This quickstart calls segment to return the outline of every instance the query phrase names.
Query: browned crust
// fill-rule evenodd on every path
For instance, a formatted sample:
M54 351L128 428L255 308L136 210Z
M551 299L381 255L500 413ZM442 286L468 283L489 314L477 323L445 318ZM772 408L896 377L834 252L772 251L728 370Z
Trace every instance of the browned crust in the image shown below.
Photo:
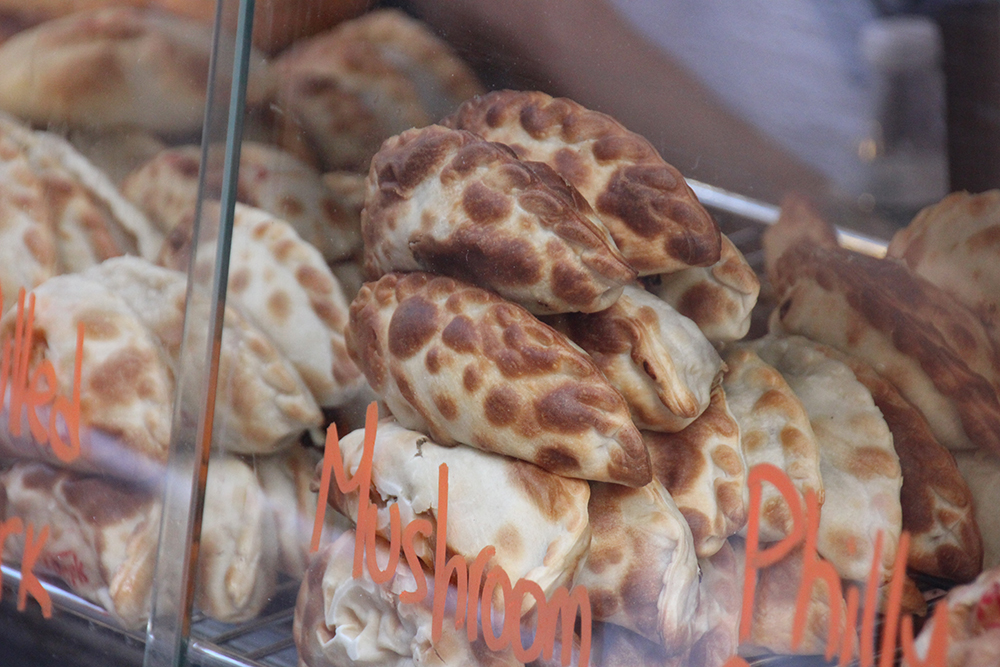
M628 130L610 116L590 110L568 99L550 97L542 92L494 91L469 100L442 123L451 127L470 130L488 139L502 141L506 126L517 127L535 140L562 141L569 150L548 162L558 173L587 197L627 259L641 274L664 273L692 266L709 266L720 258L720 232L714 220L702 206L678 170L666 162L646 139ZM606 182L591 182L594 168L616 162L621 163ZM512 144L513 150L525 159L534 159L532 147Z
M461 355L489 359L507 384L494 386L485 398L484 410L495 438L506 432L525 438L557 435L565 438L563 447L541 449L533 462L546 470L570 476L580 467L572 443L589 429L613 439L621 446L608 454L608 479L630 486L643 486L651 480L648 455L621 394L611 387L589 357L575 348L563 335L540 322L524 309L492 293L448 278L420 272L407 274L388 274L375 283L365 284L350 307L350 321L345 333L348 351L376 393L383 393L391 374L405 400L420 413L422 406L402 371L396 371L399 361L421 353L430 340L440 337L442 345ZM556 372L567 379L540 396L531 395L531 379ZM449 434L431 426L431 437L445 446L456 442ZM476 320L464 314L470 305L487 307ZM483 381L465 376L465 387L456 388L460 394ZM495 445L485 442L466 443L488 451L495 451ZM392 315L383 335L384 309L392 309Z
M995 388L987 379L972 371L959 354L954 351L926 314L957 308L957 304L934 286L914 276L903 265L837 249L823 248L800 243L785 251L775 266L778 281L789 288L801 279L813 279L822 289L843 294L850 308L870 326L884 335L899 352L915 360L937 389L954 402L966 434L978 445L1000 453L1000 403ZM787 301L779 309L789 306Z
M768 279L776 289L779 297L783 295L788 286L780 284L775 268L777 262L784 252L794 245L803 242L826 248L837 248L838 244L835 228L824 219L811 200L802 195L791 193L782 200L778 221L763 232L762 243L765 256L765 272Z
M902 528L914 537L906 566L916 571L963 583L971 581L982 571L983 543L972 509L972 494L958 469L953 455L937 441L922 413L902 397L893 385L883 378L866 362L821 345L823 353L847 364L861 383L870 391L892 434L903 477L900 499L902 512ZM936 497L951 507L937 509Z
M524 240L492 229L490 224L508 218L515 205L531 214L532 220L567 244L583 266L613 285L621 286L634 280L637 275L592 218L593 211L580 194L543 163L521 162L507 146L483 140L472 133L433 126L405 132L387 141L372 160L369 176L369 191L362 218L362 233L365 244L365 273L374 278L380 273L374 253L396 226L397 205L408 201L425 180L438 177L442 183L469 178L468 185L462 189L462 213L472 227L443 241L410 238L409 250L424 269L488 288L524 286L547 280L555 297L582 310L605 293L609 286L590 279L568 264L554 263L550 277L541 274L542 254L549 249L535 248ZM470 179L472 173L485 173L481 179Z

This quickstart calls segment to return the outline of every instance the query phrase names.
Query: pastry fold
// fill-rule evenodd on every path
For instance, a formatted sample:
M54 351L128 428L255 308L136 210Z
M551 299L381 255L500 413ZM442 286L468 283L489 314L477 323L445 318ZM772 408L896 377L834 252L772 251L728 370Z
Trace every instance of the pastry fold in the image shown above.
M746 525L748 513L747 472L740 448L740 428L728 408L724 390L717 385L712 392L712 400L707 410L683 431L671 434L643 431L643 438L650 454L654 476L669 492L690 527L698 557L709 557L721 548L729 536L737 533Z
M487 139L509 145L522 160L543 162L549 165L590 203L629 263L642 275L668 273L694 266L708 266L720 260L720 232L714 220L701 205L679 171L664 161L651 144L607 115L592 111L568 99L550 97L542 92L494 91L469 100L442 123L450 127L471 131Z
M588 353L608 380L624 396L637 428L674 433L684 429L708 408L712 387L717 384L724 367L719 355L694 322L679 313L665 302L635 285L628 285L613 305L597 313L573 313L547 320Z
M708 267L694 267L673 273L647 277L642 281L648 290L668 303L681 314L695 322L709 340L715 342L727 342L741 339L748 333L751 323L751 316L760 291L760 282L754 271L738 248L723 234L721 238L721 255L719 261Z

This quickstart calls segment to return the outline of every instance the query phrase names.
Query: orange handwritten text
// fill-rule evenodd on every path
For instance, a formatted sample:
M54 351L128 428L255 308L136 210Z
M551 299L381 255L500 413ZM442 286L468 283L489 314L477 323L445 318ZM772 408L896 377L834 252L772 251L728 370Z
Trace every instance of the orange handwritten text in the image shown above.
M13 339L4 340L0 365L0 400L9 392L8 428L12 436L21 437L23 428L22 421L25 412L31 436L39 444L48 444L57 458L66 464L80 456L80 389L84 331L82 323L78 325L73 384L70 397L59 395L57 376L52 362L43 358L29 377L34 341L34 318L35 298L33 294L29 296L27 311L25 313L25 292L22 287L19 295ZM37 410L45 406L51 406L47 426L40 420ZM66 427L67 440L63 440L57 427L60 415ZM2 296L0 298L0 313L3 309Z
M18 589L18 610L23 611L26 606L27 595L29 594L37 600L42 610L43 617L47 619L51 617L52 611L52 605L50 597L33 572L36 561L41 553L49 534L49 526L43 526L36 537L34 524L30 522L25 526L21 518L15 516L7 519L0 526L0 553L8 537L26 532L26 539L21 561L21 579Z
M860 647L854 647L854 633L849 629L856 627L861 596L856 586L849 585L845 594L839 576L831 564L818 555L817 548L820 514L819 503L813 490L806 491L804 512L796 489L783 471L773 465L761 464L750 469L748 480L750 500L746 549L743 608L740 629L740 641L750 638L757 573L788 555L792 549L802 543L802 579L798 593L792 632L792 648L796 649L802 642L813 585L822 580L829 590L830 610L827 632L826 660L832 660L836 654L839 666L850 664L857 650L859 667L874 667L875 621L884 536L879 534L875 542L871 568L866 583L865 602L861 620ZM879 667L892 667L898 634L904 654L913 664L923 667L946 667L948 637L946 629L947 606L942 600L935 611L935 629L928 654L923 662L916 660L913 645L912 618L904 618L899 629L909 536L905 531L900 538L888 590L883 627ZM773 484L785 499L792 516L792 529L784 539L765 549L759 543L759 522L763 482ZM746 664L735 657L725 667L736 667Z
M589 665L591 638L591 610L587 590L581 586L556 588L549 600L538 583L522 578L513 584L506 572L498 566L487 567L496 550L491 546L484 547L470 565L463 555L447 555L448 467L444 463L439 467L437 523L435 539L432 641L440 641L445 617L445 606L449 584L455 582L457 597L454 626L457 630L465 626L469 641L477 641L481 627L486 646L495 651L511 648L516 658L525 663L543 658L552 659L557 635L561 638L561 665L570 665L575 621L579 614L581 625L578 665ZM414 543L417 535L432 536L434 527L428 519L415 519L402 527L399 509L395 503L390 506L389 560L384 569L377 565L375 555L377 507L371 503L371 474L377 424L377 406L373 402L367 411L363 455L357 470L350 479L344 466L335 426L328 429L322 477L325 487L333 477L340 492L344 494L358 493L359 502L356 520L357 535L352 576L361 577L365 566L373 582L384 583L392 579L402 554L416 581L416 590L400 593L400 600L405 603L419 603L428 596L428 588L422 565L416 554ZM524 598L529 595L534 599L537 621L536 631L529 647L523 644L520 621ZM491 601L503 598L504 615L501 631L496 635ZM318 547L323 518L318 516L314 527L313 550ZM325 513L325 495L316 514Z

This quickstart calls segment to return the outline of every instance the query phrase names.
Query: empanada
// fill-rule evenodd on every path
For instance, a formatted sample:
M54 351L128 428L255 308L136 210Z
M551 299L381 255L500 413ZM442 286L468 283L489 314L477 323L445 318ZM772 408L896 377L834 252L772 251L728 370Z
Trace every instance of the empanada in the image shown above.
M218 385L215 409L216 434L215 446L223 450L243 454L270 453L289 446L305 429L320 426L322 416L312 395L295 368L271 341L234 308L226 307L221 345L219 353ZM140 320L162 344L175 370L179 367L188 281L184 274L157 266L136 257L122 257L109 260L80 274L82 278L99 282L124 300ZM196 360L201 361L207 349L207 328L201 325L190 332ZM191 298L202 302L207 313L207 294L195 290ZM194 384L183 394L189 401L198 395L198 386ZM188 378L191 383L202 382L202 373L192 372ZM184 406L193 416L201 406L191 404Z
M509 149L466 132L432 126L406 132L387 141L372 160L362 221L366 271L371 279L393 271L426 271L450 276L491 290L537 314L601 310L611 306L635 275L585 201L545 165L520 161Z
M0 488L4 501L0 509L0 519L18 517L24 525L33 524L35 542L44 526L49 532L35 565L35 574L59 578L76 594L103 607L123 626L130 629L140 629L148 618L160 524L160 515L156 492L129 484L95 477L81 476L37 462L20 462L0 474ZM5 563L19 563L25 542L25 536L23 532L9 536L3 545Z
M748 334L751 322L751 315L760 291L759 279L740 251L726 236L722 235L720 260L709 267L695 267L668 274L647 277L641 281L649 291L665 301L680 313L694 321L708 339L714 342L725 342L739 340Z
M651 479L647 453L623 398L607 381L589 358L561 334L536 320L529 312L487 291L427 273L391 274L364 286L352 305L346 339L349 350L372 386L402 425L428 433L436 442L446 445L462 444L523 459L557 474L636 486L646 485Z
M694 322L679 313L668 304L635 285L625 286L620 298L611 306L597 313L569 314L547 320L588 353L611 384L622 394L629 406L634 422L638 428L668 432L680 431L693 422L709 405L712 387L717 384L724 365L719 355Z
M939 202L922 210L907 227L897 232L889 245L887 256L901 261L914 273L952 295L984 321L995 340L1000 340L1000 264L997 260L996 241L1000 232L1000 190L992 190L976 194L961 192L952 193Z
M237 198L241 203L262 209L289 223L302 239L318 248L327 262L341 261L361 249L360 218L338 203L335 194L328 190L318 172L279 149L246 140L241 146L240 165L237 183ZM201 150L199 146L183 146L163 150L127 176L121 186L123 195L147 213L166 235L195 211ZM223 175L222 150L211 150L205 177L208 192L221 191Z
M741 449L748 472L756 465L764 463L775 465L786 474L799 494L800 502L809 489L815 493L821 505L824 498L823 480L820 471L820 455L816 439L805 408L779 372L760 358L758 354L747 346L727 346L722 355L728 367L722 382L728 406L740 429ZM761 542L775 542L787 536L792 529L792 514L783 495L772 484L763 484L761 490L759 532Z
M779 371L805 407L818 442L824 497L818 530L817 552L831 563L842 578L854 581L866 581L873 562L875 541L879 532L884 536L879 565L882 583L888 581L901 533L900 489L902 481L899 459L893 447L892 435L866 387L857 380L848 366L825 355L809 341L799 336L783 337L770 335L755 342L752 347L762 359Z
M82 324L84 332L80 387L79 458L72 462L77 469L103 472L138 481L156 472L155 464L166 462L171 428L171 405L174 395L174 375L164 348L122 298L99 283L73 275L55 276L33 290L24 306L24 317L27 321L31 296L35 298L32 348L22 353L29 362L29 379L45 360L52 362L57 387L50 388L66 398L73 396L78 327ZM0 427L0 444L9 455L55 461L51 445L34 441L28 426L27 408L14 418L22 421L21 437L15 437L6 423ZM18 307L14 307L0 321L0 341L11 346L15 344ZM37 413L42 424L48 424L48 412L40 409ZM3 420L11 419L9 390ZM63 424L60 431L65 442L71 442Z
M198 131L204 119L212 41L212 27L166 12L125 7L111 7L74 14L49 21L17 34L0 46L0 109L39 125L53 124L88 127L137 126L157 132L178 133ZM247 94L251 104L258 103L272 88L268 67L261 53L252 56Z
M700 417L682 431L669 434L643 430L642 435L650 455L654 478L666 487L690 527L698 557L709 557L718 551L729 536L735 534L745 526L748 512L747 497L747 472L740 448L740 429L727 406L724 390L717 385L712 391L710 405Z
M592 533L589 552L573 584L586 587L590 596L593 618L625 627L660 645L665 656L685 652L692 640L692 625L699 602L699 570L691 532L666 489L655 480L646 486L636 489L605 483L592 483L589 513Z
M681 174L664 160L647 140L629 131L609 116L589 110L566 98L552 98L541 92L495 91L468 101L442 123L450 127L471 131L487 139L509 145L521 159L543 162L551 166L591 204L629 263L643 275L667 273L694 266L709 266L720 260L720 233L714 220L701 205Z
M822 345L818 349L826 355L844 363L852 370L855 376L870 392L893 436L893 446L899 457L903 480L900 495L902 515L902 529L911 535L907 566L911 570L948 580L965 583L974 579L982 570L983 546L980 531L973 514L973 498L955 463L955 457L936 440L922 414L902 397L896 389L864 362Z
M441 447L424 434L404 428L390 419L378 423L371 473L371 501L378 507L377 531L388 540L390 528L390 504L398 505L401 527L418 518L430 520L435 536L442 529L437 520L443 511L438 498L440 464L447 464L449 474L446 536L447 552L462 555L471 565L484 547L495 547L495 554L488 564L502 568L512 583L523 578L536 582L549 598L557 587L567 585L591 542L587 508L591 490L585 482L550 474L529 463L464 447ZM359 467L363 453L364 430L357 430L339 440L345 469L352 477ZM358 492L344 495L332 479L329 498L332 506L352 520L358 520ZM435 549L434 536L415 535L414 552L429 568L434 565Z
M797 244L783 254L776 265L781 304L772 314L771 328L804 335L868 362L925 415L937 439L949 449L987 448L1000 453L1000 403L997 392L997 353L980 320L950 296L919 277L911 275L904 265L840 250Z
M236 203L230 260L228 297L252 323L265 333L294 365L319 404L324 407L344 404L361 390L364 379L347 354L343 337L347 322L348 306L337 281L316 249L302 240L288 224L263 211ZM159 263L169 268L182 269L188 261L191 229L185 225L175 229L160 255ZM215 243L199 249L197 272L209 275L214 259ZM205 215L217 221L218 205L206 208Z
M440 638L432 643L432 623L433 577L420 573L428 585L429 593L420 603L401 602L400 595L417 589L416 578L402 558L390 580L383 584L375 584L366 569L360 577L351 576L356 536L351 530L314 554L299 592L294 617L293 633L301 665L309 667L464 667L475 665L486 667L522 667L509 649L494 652L488 649L482 639L470 644L465 627L456 629L453 622L444 621ZM377 559L382 562L388 559L387 545L379 539Z

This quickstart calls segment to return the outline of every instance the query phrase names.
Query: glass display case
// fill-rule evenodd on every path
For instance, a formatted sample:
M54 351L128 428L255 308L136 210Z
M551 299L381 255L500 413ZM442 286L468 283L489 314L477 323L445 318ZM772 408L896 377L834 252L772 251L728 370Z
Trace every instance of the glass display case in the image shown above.
M4 664L303 667L355 665L647 665L689 667L992 665L1000 659L1000 529L991 513L1000 478L1000 365L995 240L1000 232L1000 195L987 158L995 148L1000 15L994 2L751 3L421 0L406 2L291 0L0 2L0 547L3 553L0 631Z

